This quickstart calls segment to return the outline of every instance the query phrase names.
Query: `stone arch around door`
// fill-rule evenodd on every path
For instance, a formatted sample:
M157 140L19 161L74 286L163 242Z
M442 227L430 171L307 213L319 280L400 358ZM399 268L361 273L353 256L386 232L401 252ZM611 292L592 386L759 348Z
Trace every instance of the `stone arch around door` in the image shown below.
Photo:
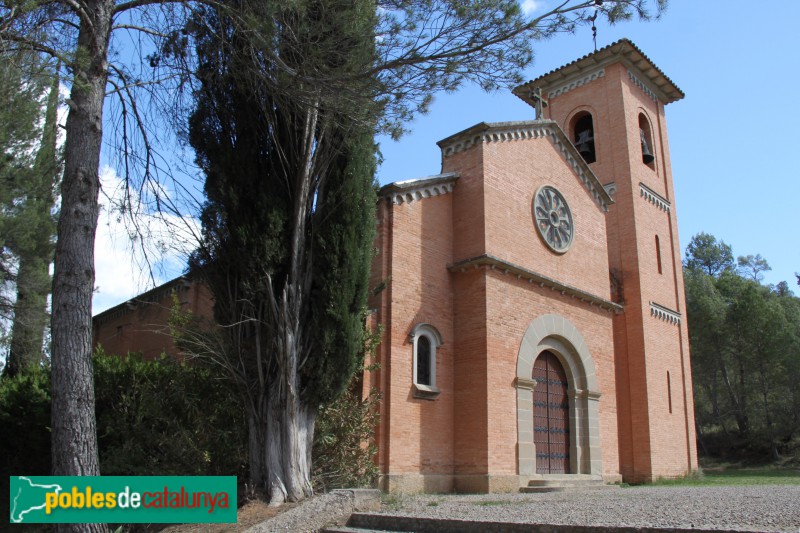
M528 327L523 337L518 355L516 385L517 392L518 472L521 477L536 477L536 451L534 441L533 412L533 390L536 384L532 378L533 366L537 357L544 351L550 351L559 359L567 375L569 403L570 443L570 472L578 474L602 475L602 469L599 427L599 402L600 394L593 360L580 332L568 319L558 315L548 314L535 319Z

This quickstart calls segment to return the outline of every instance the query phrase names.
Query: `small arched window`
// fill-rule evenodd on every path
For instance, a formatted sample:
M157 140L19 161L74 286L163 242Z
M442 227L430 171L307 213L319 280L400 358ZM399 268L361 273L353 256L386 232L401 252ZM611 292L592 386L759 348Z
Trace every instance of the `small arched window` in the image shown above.
M642 157L642 162L652 169L655 169L655 160L653 139L649 121L643 113L639 113L639 120L640 138Z
M431 385L431 362L432 348L430 338L426 335L422 335L417 339L416 348L416 378L415 383L422 385Z
M578 151L587 163L592 163L596 161L595 139L593 121L592 115L587 112L581 112L573 118L572 136L576 147Z
M414 396L420 398L433 399L439 395L440 391L436 384L436 359L438 347L442 345L441 337L437 330L429 324L422 323L415 326L409 335L413 348L413 383L415 391Z

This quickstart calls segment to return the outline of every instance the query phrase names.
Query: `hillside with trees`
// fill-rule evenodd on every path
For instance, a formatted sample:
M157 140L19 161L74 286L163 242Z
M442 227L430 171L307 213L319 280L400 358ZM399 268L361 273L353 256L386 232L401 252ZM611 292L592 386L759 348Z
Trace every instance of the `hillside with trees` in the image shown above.
M697 430L699 450L707 456L756 461L781 461L787 459L800 460L800 308L800 299L794 295L786 281L773 285L762 284L763 272L769 270L768 261L759 255L739 256L735 261L731 246L711 235L700 232L687 246L684 272L692 361Z

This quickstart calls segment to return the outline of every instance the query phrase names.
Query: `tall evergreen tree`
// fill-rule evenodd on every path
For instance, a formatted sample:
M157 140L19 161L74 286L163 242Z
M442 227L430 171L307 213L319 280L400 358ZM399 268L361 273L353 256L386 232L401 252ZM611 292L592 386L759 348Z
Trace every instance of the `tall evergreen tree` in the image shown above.
M364 343L363 318L374 228L375 191L373 185L375 166L371 95L365 92L359 99L298 88L299 99L290 99L259 84L253 70L260 64L236 50L247 45L230 32L229 21L209 9L200 27L231 36L229 43L219 43L214 35L200 36L203 84L191 122L191 141L206 176L207 203L203 211L204 245L194 257L193 266L215 293L215 318L223 327L229 355L227 365L237 377L248 408L251 481L268 485L273 501L298 500L310 495L311 447L317 408L340 393L355 369ZM286 40L284 58L294 69L320 72L335 69L341 73L364 68L372 59L374 14L369 1L311 2L283 9L280 17L292 31L273 30ZM276 76L271 83L294 83Z
M13 295L16 276L16 259L9 246L10 238L18 230L15 226L16 203L27 180L26 174L33 164L36 144L40 137L38 125L41 115L41 96L45 88L41 81L39 62L33 54L15 53L0 47L0 319L10 322L13 316Z
M21 172L24 179L22 195L16 199L13 211L13 231L7 236L9 248L17 258L16 295L10 352L6 369L9 376L39 365L43 356L43 337L48 320L47 301L51 286L49 267L53 260L56 217L54 213L56 190L60 180L60 160L57 147L57 114L59 95L59 80L57 75L53 75L45 110L45 116L40 145L32 167Z

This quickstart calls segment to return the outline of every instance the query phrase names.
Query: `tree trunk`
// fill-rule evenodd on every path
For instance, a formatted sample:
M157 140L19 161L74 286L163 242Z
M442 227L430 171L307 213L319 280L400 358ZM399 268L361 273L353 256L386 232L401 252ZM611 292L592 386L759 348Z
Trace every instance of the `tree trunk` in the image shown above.
M311 467L311 454L316 411L303 404L295 393L288 393L292 387L273 386L270 395L266 439L266 456L268 476L267 483L271 504L279 504L286 501L297 502L313 495L310 479Z
M17 279L17 297L14 309L14 316L12 328L12 336L7 371L9 376L35 368L41 364L43 355L43 338L47 321L46 298L49 291L49 282L48 263L42 258L20 257Z
M78 48L73 65L74 79L69 105L64 152L65 169L61 192L62 202L58 225L53 288L52 349L52 462L54 475L99 476L92 357L92 297L94 281L94 243L98 217L99 162L102 139L102 117L108 68L107 54L114 3L110 0L88 0L85 4L85 19L81 19L78 37ZM104 532L108 528L101 524L65 524L57 526L59 531Z

